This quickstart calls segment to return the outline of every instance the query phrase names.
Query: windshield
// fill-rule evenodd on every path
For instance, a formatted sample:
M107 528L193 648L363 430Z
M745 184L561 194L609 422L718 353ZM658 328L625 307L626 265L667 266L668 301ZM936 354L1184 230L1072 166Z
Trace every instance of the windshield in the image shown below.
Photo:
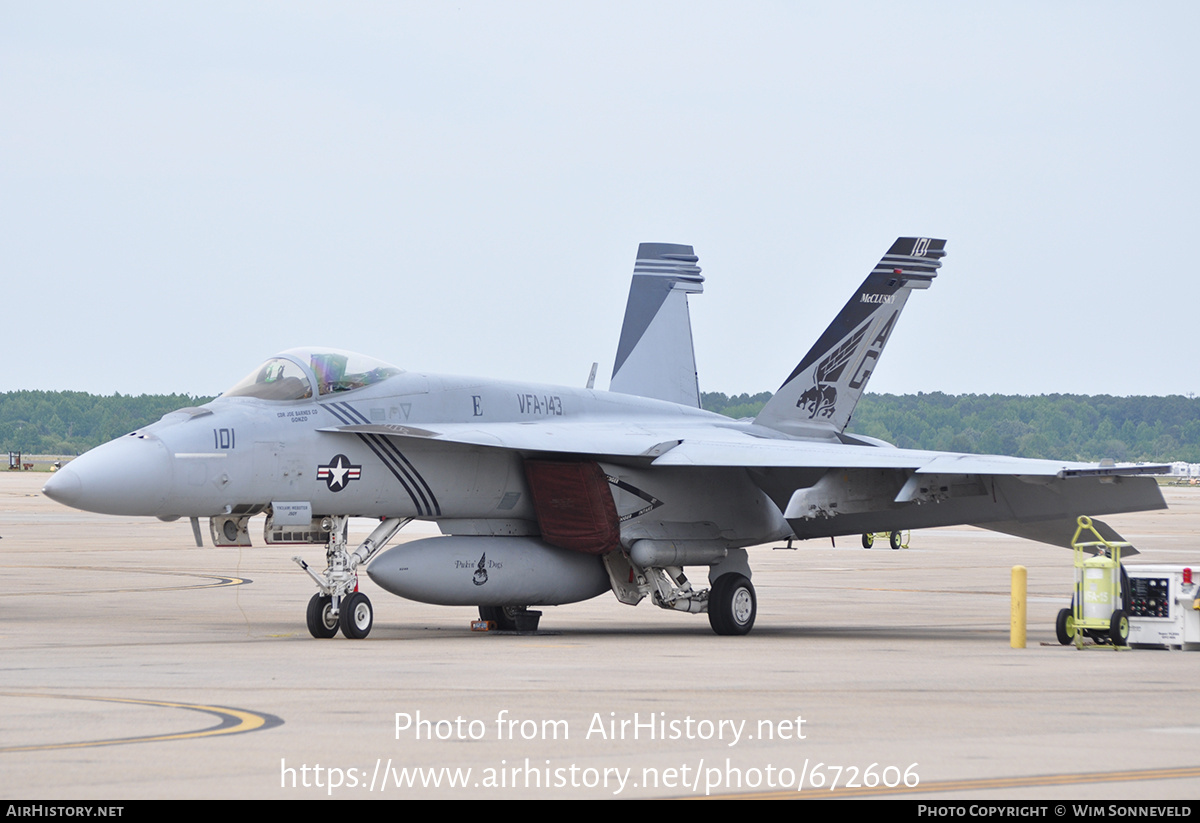
M280 358L272 358L240 381L223 395L227 397L252 397L269 400L298 400L312 397L312 388L309 380L300 366L291 360Z

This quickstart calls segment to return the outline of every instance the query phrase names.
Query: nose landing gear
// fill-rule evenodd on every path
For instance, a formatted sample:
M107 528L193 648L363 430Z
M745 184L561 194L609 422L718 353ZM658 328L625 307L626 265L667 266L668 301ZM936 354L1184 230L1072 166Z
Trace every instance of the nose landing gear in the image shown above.
M310 599L307 609L306 622L310 633L314 638L325 639L334 637L340 630L346 638L361 639L367 637L373 625L373 609L369 598L358 590L358 567L368 561L412 518L399 518L385 519L353 553L346 550L346 516L331 516L329 520L329 540L327 546L327 568L319 575L298 556L293 559L316 583L320 591Z

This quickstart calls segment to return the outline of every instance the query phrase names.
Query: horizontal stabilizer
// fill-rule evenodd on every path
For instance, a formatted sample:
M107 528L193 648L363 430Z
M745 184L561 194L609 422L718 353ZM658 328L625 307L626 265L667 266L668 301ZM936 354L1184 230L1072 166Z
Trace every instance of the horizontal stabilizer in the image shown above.
M1061 518L1051 520L1027 522L1013 521L980 524L982 528L1007 534L1026 539L1068 548L1072 547L1072 541L1077 529L1077 518ZM1092 518L1091 523L1106 542L1125 542L1123 537L1105 522ZM1121 549L1122 558L1126 558L1139 554L1138 550L1130 546ZM1091 536L1085 536L1083 540L1090 540Z

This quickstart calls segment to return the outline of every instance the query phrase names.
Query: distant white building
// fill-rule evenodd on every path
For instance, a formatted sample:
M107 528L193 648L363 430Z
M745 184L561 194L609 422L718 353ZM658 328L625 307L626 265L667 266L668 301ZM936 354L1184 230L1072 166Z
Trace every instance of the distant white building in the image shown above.
M1200 463L1174 462L1170 464L1171 468L1169 476L1178 477L1196 478L1200 477Z

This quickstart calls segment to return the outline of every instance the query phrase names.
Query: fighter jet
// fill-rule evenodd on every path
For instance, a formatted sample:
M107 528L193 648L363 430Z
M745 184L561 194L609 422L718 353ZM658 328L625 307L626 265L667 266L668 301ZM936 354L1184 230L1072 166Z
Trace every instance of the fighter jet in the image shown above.
M435 604L479 607L480 616L504 629L534 629L542 606L579 602L611 591L625 605L646 599L665 609L706 614L717 635L745 635L754 626L757 602L746 548L770 542L968 523L1061 546L1069 545L1077 516L1165 508L1150 467L1099 465L902 449L845 430L911 293L931 286L945 253L944 240L907 236L895 242L756 418L737 421L701 409L686 299L704 288L692 247L651 242L640 246L609 391L410 372L365 356L330 348L296 348L273 356L213 402L179 410L71 461L44 486L46 496L75 508L111 514L190 519L197 544L203 543L199 519L208 517L211 540L218 546L249 545L249 521L263 513L265 543L325 546L325 568L320 572L295 557L318 587L306 611L312 636L366 638L373 624L373 606L358 586L361 569L380 587L403 598ZM436 522L443 535L383 547L413 519ZM345 526L351 516L380 520L371 536L351 551ZM707 573L709 587L694 586L684 570ZM1110 540L1120 536L1100 522Z

